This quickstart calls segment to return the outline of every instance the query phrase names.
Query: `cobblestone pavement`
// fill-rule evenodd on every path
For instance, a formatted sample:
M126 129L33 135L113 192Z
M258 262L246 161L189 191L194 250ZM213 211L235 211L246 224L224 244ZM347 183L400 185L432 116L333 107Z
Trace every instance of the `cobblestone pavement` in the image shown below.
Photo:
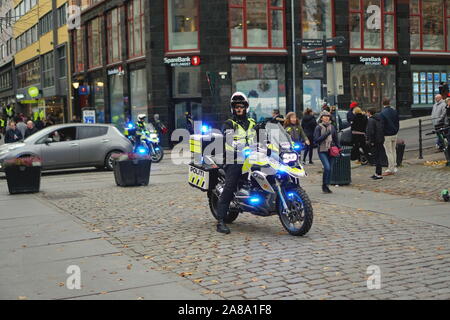
M192 281L192 287L205 296L212 295L228 299L450 299L450 229L415 221L395 218L358 209L338 208L332 205L314 203L315 217L313 227L305 237L293 237L286 233L277 217L262 218L243 213L231 226L232 232L229 236L215 232L215 222L209 211L205 194L190 187L184 182L151 185L147 187L131 188L108 187L70 193L56 192L40 194L45 200L81 219L87 228L100 234L126 254L141 261L149 268L178 275ZM371 290L367 289L367 267L377 265L381 270L381 289Z
M443 189L450 189L450 168L443 165L425 165L422 163L408 163L406 160L399 170L396 175L384 177L384 179L375 181L370 178L375 172L375 167L368 165L364 166L356 165L352 161L352 183L350 187L359 189L398 195L407 196L420 199L442 201L440 194ZM310 174L309 179L319 184L321 180L322 167L320 161L315 161L314 165L307 165L306 168Z

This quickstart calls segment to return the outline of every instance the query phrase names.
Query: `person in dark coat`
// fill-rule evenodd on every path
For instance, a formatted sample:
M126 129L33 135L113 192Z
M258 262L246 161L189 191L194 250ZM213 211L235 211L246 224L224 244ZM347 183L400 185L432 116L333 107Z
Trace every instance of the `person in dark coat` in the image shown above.
M377 114L375 108L372 108L367 111L368 116L368 120L366 132L366 137L367 145L371 148L371 152L374 156L376 166L376 170L375 174L371 178L375 180L383 179L382 172L382 158L385 138L384 135L383 122L380 114Z
M357 102L352 102L350 105L350 109L347 113L347 120L349 124L351 124L355 116L353 112L353 109L359 106Z
M335 158L330 155L329 152L332 146L340 147L336 129L331 123L331 115L328 111L323 111L320 115L320 124L315 128L314 135L314 143L318 145L318 154L321 161L324 169L323 174L323 178L322 191L325 193L331 193L333 192L329 189L329 185L331 180L331 169L334 164Z
M11 121L9 127L10 128L6 131L5 138L5 143L13 143L21 141L23 137L22 136L21 132L17 129L16 124L14 121Z
M27 123L27 129L25 130L24 139L28 138L28 137L37 132L38 132L38 130L35 126L33 122L34 121L29 120Z
M307 156L309 155L309 164L313 164L312 158L313 156L314 142L313 144L314 136L314 131L317 125L317 121L313 114L313 113L312 109L308 108L307 108L304 113L301 125L305 133L305 134L310 142L310 144L305 146L305 151L303 155L303 163L307 162L306 161Z
M354 119L351 125L352 135L352 146L353 146L351 154L351 160L355 160L359 161L361 156L360 148L361 150L362 148L364 155L368 156L367 155L366 140L365 135L368 121L367 116L363 114L361 108L357 107L353 109Z

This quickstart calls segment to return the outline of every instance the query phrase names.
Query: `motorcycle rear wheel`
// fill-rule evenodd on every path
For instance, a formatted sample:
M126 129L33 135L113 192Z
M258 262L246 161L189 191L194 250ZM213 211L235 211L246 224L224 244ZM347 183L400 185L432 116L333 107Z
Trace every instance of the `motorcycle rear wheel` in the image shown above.
M288 233L294 236L302 236L306 234L310 229L312 225L313 221L313 210L311 202L306 192L300 186L291 191L295 194L291 199L286 199L289 208L291 212L287 214L284 213L284 209L280 200L279 207L279 217L282 224ZM297 222L300 225L296 225Z
M217 221L218 219L218 215L217 211L218 205L218 200L219 200L217 196L214 192L209 192L208 195L209 204L210 210L213 216ZM230 224L236 220L239 215L239 211L232 210L230 209L224 221L226 224Z

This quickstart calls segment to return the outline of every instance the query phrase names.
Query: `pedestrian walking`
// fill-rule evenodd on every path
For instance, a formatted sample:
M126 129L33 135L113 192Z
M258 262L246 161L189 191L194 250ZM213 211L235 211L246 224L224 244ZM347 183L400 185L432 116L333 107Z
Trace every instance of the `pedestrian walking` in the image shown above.
M285 120L283 116L282 114L281 116L279 109L273 109L272 114L272 118L270 118L269 122L272 123L276 124L278 123L283 124Z
M439 94L435 96L435 102L437 102L433 105L431 117L432 123L435 129L440 129L449 125L449 121L447 115L447 105L440 94ZM443 148L443 147L440 140L438 135L437 144L435 145L439 148Z
M363 155L367 158L366 137L365 137L367 126L368 121L367 116L363 114L362 109L356 106L353 110L354 115L354 119L351 125L352 137L352 143L351 160L356 160L358 165L360 164L361 156L361 150L363 151Z
M309 156L309 164L313 164L312 157L313 157L314 141L314 131L317 125L317 121L315 117L311 108L307 108L304 113L301 124L304 131L307 137L310 142L310 144L306 146L305 152L303 154L303 163L307 162L306 161L307 156Z
M443 99L446 99L448 97L449 93L449 88L448 84L444 82L440 82L439 90L439 94L441 95Z
M399 129L400 125L398 112L390 105L390 98L383 98L383 109L380 114L381 118L383 122L384 138L384 146L386 154L388 161L388 168L383 174L383 176L394 175L398 170L396 164L397 154L396 150L397 140L397 136Z
M294 112L289 112L286 116L285 122L284 123L284 127L286 130L286 132L290 135L292 140L296 143L300 143L304 145L310 145L310 141L306 135L302 127L298 118Z
M38 131L44 128L44 125L43 118L40 118L40 117L34 122L35 126L35 127Z
M384 146L385 139L384 132L383 123L381 115L376 113L376 109L372 108L367 111L368 117L367 127L366 132L366 139L371 153L374 157L376 168L375 174L371 178L375 180L383 179L382 172L382 158Z
M339 155L339 151L336 155L336 148L340 149L340 145L338 139L337 132L335 128L331 123L331 115L328 111L323 111L320 115L319 121L319 125L315 128L314 135L314 143L318 145L318 154L321 161L324 169L323 174L323 178L322 191L325 193L333 193L329 188L331 177L331 170L334 164L335 157Z
M23 137L20 131L21 130L18 130L15 122L13 121L11 121L9 125L9 130L8 128L5 134L5 143L12 143L21 141Z
M24 137L26 129L27 129L27 125L23 122L24 117L22 116L20 116L16 118L16 125L17 129L21 132L22 137Z
M28 138L28 137L37 132L38 132L38 130L35 126L33 122L34 121L29 120L27 123L27 129L25 130L24 139Z
M359 106L357 102L352 102L350 105L350 109L347 113L347 120L349 124L351 124L355 116L353 112L353 109Z

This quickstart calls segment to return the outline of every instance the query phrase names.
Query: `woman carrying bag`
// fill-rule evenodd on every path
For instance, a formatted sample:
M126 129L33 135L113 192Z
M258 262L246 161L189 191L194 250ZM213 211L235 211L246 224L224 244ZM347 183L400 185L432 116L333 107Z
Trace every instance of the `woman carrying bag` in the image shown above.
M286 115L286 118L284 122L284 127L286 131L291 137L294 143L300 143L304 145L310 145L310 142L308 138L304 132L300 124L299 120L294 112L291 112Z
M320 115L319 121L319 125L315 128L314 135L314 143L318 145L318 154L321 161L324 169L323 174L323 182L322 189L324 193L333 193L329 188L331 177L331 171L336 157L340 156L340 150L341 148L339 143L336 129L331 123L331 115L328 111L323 111Z

